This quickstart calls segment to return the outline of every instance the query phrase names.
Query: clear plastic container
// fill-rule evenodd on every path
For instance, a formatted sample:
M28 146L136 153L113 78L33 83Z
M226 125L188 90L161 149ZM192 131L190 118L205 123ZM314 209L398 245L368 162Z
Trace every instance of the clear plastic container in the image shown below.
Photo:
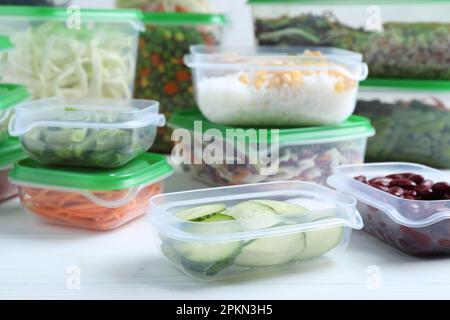
M130 10L81 9L75 6L67 8L45 7L0 6L0 34L8 35L15 47L8 55L8 64L5 80L12 83L25 84L35 99L51 97L78 98L106 98L123 99L132 97L136 64L138 38L139 32L144 30L140 11Z
M358 53L332 48L307 47L287 48L231 48L212 46L192 46L190 55L185 56L185 63L193 69L194 85L198 106L208 120L220 124L244 126L285 126L323 125L340 123L349 117L354 111L359 82L365 79L368 73L367 66L362 61L362 56Z
M47 222L74 227L101 230L109 230L117 228L134 219L145 214L148 210L148 202L149 198L162 192L162 180L171 174L172 170L163 156L146 153L124 166L114 169L79 169L59 167L49 167L38 164L30 159L23 160L16 164L10 175L11 182L19 187L22 206L29 212L37 215Z
M352 198L315 184L302 182L275 182L227 187L163 194L150 199L151 221L158 231L157 244L163 253L174 265L188 276L198 280L215 280L235 277L250 276L258 273L281 269L309 262L332 258L345 248L350 239L351 229L362 229L361 217L355 209L356 201ZM218 214L212 214L214 222L205 220L198 222L183 220L176 215L182 210L200 206L204 208L219 205L226 209L219 214L222 218L218 220ZM255 203L268 200L283 201L281 207L277 208Z
M26 158L26 155L23 151L20 142L16 139L10 138L0 144L0 204L18 195L18 191L17 187L9 182L8 178L8 174L10 170L15 162Z
M246 129L223 126L208 122L196 109L187 109L175 113L170 119L168 126L182 131L174 131L175 138L185 129L189 135L184 139L179 140L173 152L175 156L182 155L180 162L185 171L189 171L193 178L213 186L233 185L284 180L298 180L315 182L321 184L325 184L327 177L332 174L338 165L363 163L367 138L374 135L374 131L367 118L355 116L350 117L347 121L339 125L290 129L280 129L277 137L274 130L268 130ZM209 160L204 156L211 153L211 141L207 133L216 131L215 140L219 145L218 154L222 153L225 157L216 161ZM237 134L242 129L246 138L240 143L233 143L234 136L227 136L227 129ZM196 124L201 126L201 131L196 130ZM274 139L267 143L265 137ZM272 154L270 158L266 156Z
M357 199L358 203L357 207L364 221L364 230L395 248L412 255L435 255L450 254L450 200L436 200L432 201L403 199L377 189L354 179L355 176L365 175L368 179L395 173L409 172L420 175L435 182L444 181L450 181L450 174L421 165L410 163L400 163L392 162L337 167L336 173L328 179L329 185Z
M163 13L144 13L144 21L147 30L140 37L134 97L144 99L154 99L159 101L161 105L161 111L167 118L177 109L195 106L192 84L192 78L190 70L183 62L183 56L188 53L191 45L198 44L216 44L220 42L223 27L226 21L224 15L218 14ZM161 128L158 132L157 139L152 147L152 151L169 153L172 147L170 137L172 132L167 128Z
M14 109L17 104L29 98L30 95L25 87L20 85L8 84L0 83L0 143L8 139L9 135L8 131L8 127L11 119L14 113Z
M0 35L0 79L1 81L6 70L7 62L7 52L13 48L12 44L8 37Z
M362 53L369 66L371 77L422 79L450 79L450 40L448 36L450 29L450 2L439 0L418 1L398 0L363 0L359 1L347 0L338 1L334 0L250 0L255 26L255 36L259 45L293 46L308 45L338 47Z
M366 154L367 160L376 162L381 161L403 161L420 163L442 168L450 168L450 83L445 81L396 80L378 79L371 79L362 83L355 113L370 118L377 131L377 135L369 140Z
M165 125L165 117L158 113L159 104L155 101L147 100L80 99L71 99L49 98L24 103L17 106L15 117L10 123L10 135L19 137L25 151L36 161L45 164L65 165L108 168L114 168L124 165L139 155L147 151L154 141L157 127Z

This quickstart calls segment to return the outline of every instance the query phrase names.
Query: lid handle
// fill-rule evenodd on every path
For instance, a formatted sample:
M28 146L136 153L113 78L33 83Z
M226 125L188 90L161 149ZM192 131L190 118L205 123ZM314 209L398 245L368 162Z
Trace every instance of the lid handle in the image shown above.
M143 187L141 186L139 187L135 187L128 189L128 191L120 198L113 200L106 200L100 197L96 196L93 192L83 190L79 192L88 199L100 206L110 208L116 208L121 207L127 204L135 198L136 198Z
M361 73L358 80L361 81L365 80L368 76L369 72L369 68L367 64L366 63L362 63L361 66Z

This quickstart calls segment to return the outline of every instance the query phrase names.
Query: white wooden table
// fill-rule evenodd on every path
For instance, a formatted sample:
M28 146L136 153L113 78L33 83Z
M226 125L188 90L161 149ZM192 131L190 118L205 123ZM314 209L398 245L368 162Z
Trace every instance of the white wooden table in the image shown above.
M214 283L201 283L191 280L172 267L159 253L153 241L153 230L145 218L112 232L93 232L48 225L27 213L20 207L17 199L0 206L0 298L7 299L21 298L60 299L242 299L366 298L450 298L450 259L420 259L407 256L362 232L355 232L348 250L332 264L305 267L299 270L240 281ZM190 181L189 177L178 171L166 183L166 191L182 190L203 187L203 185Z

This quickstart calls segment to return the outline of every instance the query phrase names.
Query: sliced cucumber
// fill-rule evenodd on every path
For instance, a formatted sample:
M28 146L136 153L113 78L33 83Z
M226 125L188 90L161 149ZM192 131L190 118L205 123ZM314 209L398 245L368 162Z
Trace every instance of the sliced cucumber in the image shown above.
M300 253L296 260L305 260L314 258L322 255L334 248L340 243L343 233L345 227L333 227L327 229L305 232L306 240L306 247L304 251Z
M234 258L240 251L242 241L222 242L192 241L182 241L174 240L173 243L176 254L184 267L188 270L200 272L206 275L211 275L215 274L230 264ZM234 220L231 216L218 213L201 221L211 223L211 227L205 228L205 226L192 226L192 232L202 234L216 234L236 232L236 226L219 224L213 222L220 222Z
M298 205L286 202L271 200L253 200L251 201L268 207L275 211L276 213L281 214L289 214L300 213L298 214L304 213L308 211L305 207Z
M238 204L234 206L229 209L228 214L234 218L241 221L241 224L247 229L260 229L269 227L274 225L278 223L277 214L274 210L264 205L251 201L246 201Z
M290 235L257 239L252 241L242 248L241 252L234 261L234 264L247 267L259 267L279 265L290 262L300 255L305 248L306 244L304 233L296 233Z
M223 204L211 204L207 205L199 206L195 207L186 209L180 211L175 214L178 218L189 221L194 221L198 222L215 214L225 210L226 206Z

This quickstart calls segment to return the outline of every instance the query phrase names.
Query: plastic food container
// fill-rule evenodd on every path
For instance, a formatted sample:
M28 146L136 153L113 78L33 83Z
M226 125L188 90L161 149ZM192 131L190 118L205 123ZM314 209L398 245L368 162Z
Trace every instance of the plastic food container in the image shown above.
M15 105L29 98L29 94L26 88L23 86L11 84L6 84L0 83L0 143L9 138L8 129L9 122L14 112Z
M302 182L274 182L269 183L217 188L165 194L150 198L151 221L158 231L157 244L163 253L174 265L188 276L198 280L215 280L235 277L250 276L254 274L285 268L309 262L333 258L348 245L352 229L362 229L362 220L355 208L356 201L352 198L315 184ZM179 218L180 210L190 209L190 214L206 213L214 206L220 206L225 210L198 223ZM273 200L280 201L273 205Z
M0 35L0 80L1 80L6 70L7 62L7 52L12 49L12 44L8 37Z
M370 118L377 131L377 135L368 141L367 156L368 161L399 161L416 162L430 165L434 167L450 168L450 83L442 81L395 80L374 79L363 82L358 99L356 113Z
M173 151L174 156L182 155L180 162L185 170L190 172L193 178L213 186L233 185L284 180L297 180L308 181L324 184L328 176L332 174L338 165L363 163L367 138L375 134L368 118L353 116L342 124L329 126L289 129L281 129L276 136L277 130L247 129L219 125L208 122L197 109L187 109L175 113L171 118L168 125L176 130L173 135L179 141ZM225 155L217 160L208 159L207 155L214 153L211 149L216 149L215 153ZM243 137L239 142L230 133ZM215 144L211 144L211 137L215 138Z
M196 44L216 44L220 42L223 27L225 23L225 16L218 14L163 13L144 13L144 21L147 30L141 34L139 46L138 60L134 94L135 98L152 99L158 100L161 105L161 111L167 118L177 109L195 106L190 69L183 64L183 56L189 52L189 46ZM172 146L170 140L171 131L167 128L161 128L158 132L158 136L151 150L161 152L170 152Z
M187 12L206 13L211 10L211 5L210 0L191 0L187 1L183 0L170 0L172 1L163 0L116 0L116 6L120 8L133 8L140 9L144 11L161 12L180 12L184 13Z
M368 71L359 54L343 50L309 47L301 47L289 49L282 49L262 47L258 48L226 48L211 46L193 46L191 55L186 57L186 64L193 69L197 103L202 112L210 121L221 124L245 126L288 126L321 125L340 123L349 117L354 112L359 81L365 79Z
M18 191L17 187L10 183L8 179L8 174L10 170L15 162L20 160L26 158L26 154L22 150L20 143L17 139L9 138L9 139L0 144L0 203L1 203L14 197L18 195Z
M441 181L450 181L450 174L421 165L410 163L381 163L338 167L334 175L329 178L328 183L333 187L357 199L358 203L357 207L364 221L364 230L383 241L406 253L414 255L431 255L450 254L450 200L439 200L431 201L402 199L363 183L354 179L355 176L363 175L369 178L403 172L409 172L421 175L436 182Z
M136 63L138 38L139 32L144 30L140 11L130 10L112 10L45 7L0 6L0 34L8 35L15 47L8 56L8 67L4 80L26 85L35 99L51 97L78 98L132 98Z
M248 0L252 8L257 42L261 45L294 46L305 45L337 47L362 53L369 66L371 77L423 79L450 79L450 53L447 49L450 45L448 34L450 30L450 2L438 0L424 1L385 0L359 1L345 0L341 1L327 0Z
M10 181L19 187L21 202L24 208L31 213L38 215L46 221L57 224L75 227L100 230L109 230L114 229L146 213L148 209L148 202L149 198L162 192L162 180L171 174L172 170L163 156L146 153L124 166L114 169L101 169L50 167L39 164L30 159L19 161L10 173Z
M109 168L119 167L127 163L139 155L147 151L154 141L156 134L156 128L165 124L165 117L158 113L159 102L148 100L79 99L71 99L50 98L23 103L17 106L15 117L11 122L9 131L11 135L19 137L24 149L32 159L43 164L64 165Z

